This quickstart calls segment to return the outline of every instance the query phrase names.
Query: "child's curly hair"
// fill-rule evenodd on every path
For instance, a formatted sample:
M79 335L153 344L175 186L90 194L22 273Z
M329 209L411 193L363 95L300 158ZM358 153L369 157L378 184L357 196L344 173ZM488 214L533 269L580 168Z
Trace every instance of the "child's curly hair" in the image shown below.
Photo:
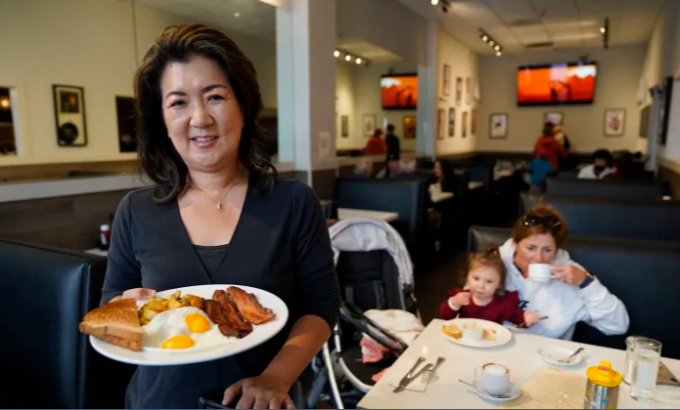
M466 275L466 279L471 271L480 267L490 267L496 270L499 274L500 278L499 286L497 293L501 294L505 291L506 269L499 252L499 245L492 243L488 243L481 251L473 253L469 256L467 273Z

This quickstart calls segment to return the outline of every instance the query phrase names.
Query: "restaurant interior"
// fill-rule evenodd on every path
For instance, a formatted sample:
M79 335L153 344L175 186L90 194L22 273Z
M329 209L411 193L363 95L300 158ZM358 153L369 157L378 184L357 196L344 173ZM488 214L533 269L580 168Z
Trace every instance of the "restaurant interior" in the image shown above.
M680 278L680 0L0 0L0 238L1 310L14 313L0 323L5 349L0 366L9 371L0 400L2 408L127 408L126 389L137 366L177 366L236 355L276 335L286 323L284 316L254 328L261 341L205 359L182 359L184 353L155 362L142 351L123 354L78 329L86 314L100 307L118 215L132 192L156 186L143 167L134 78L149 49L168 26L200 22L226 33L253 64L263 105L258 117L264 155L270 156L279 180L294 180L313 189L327 224L341 303L331 335L288 391L297 408L678 408L680 403L680 306L676 304ZM472 312L513 297L523 320L497 320ZM477 289L478 270L497 265L500 282L485 306ZM220 394L207 392L195 401L200 408L224 408ZM550 240L548 248L532 249L524 240L538 237ZM524 252L548 252L523 262ZM279 301L276 290L264 286L262 291Z

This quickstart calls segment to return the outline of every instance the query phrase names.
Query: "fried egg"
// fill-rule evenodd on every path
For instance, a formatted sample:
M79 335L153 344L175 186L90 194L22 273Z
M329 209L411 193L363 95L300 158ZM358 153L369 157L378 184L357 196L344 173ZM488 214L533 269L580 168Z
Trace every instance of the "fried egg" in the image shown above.
M212 323L204 311L195 307L184 307L165 311L158 314L147 324L142 328L144 333L142 346L145 351L161 352L165 353L199 351L210 349L228 344L238 339L223 336L216 325Z

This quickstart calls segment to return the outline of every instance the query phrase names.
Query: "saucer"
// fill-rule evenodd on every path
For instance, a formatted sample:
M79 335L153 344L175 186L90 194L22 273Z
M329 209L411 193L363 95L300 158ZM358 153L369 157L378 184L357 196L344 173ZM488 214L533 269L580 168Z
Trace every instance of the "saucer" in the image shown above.
M515 399L520 396L521 390L519 386L512 382L510 382L507 390L502 394L510 396L506 398L497 398L490 395L484 391L480 384L479 380L474 379L472 380L464 380L475 386L474 391L478 396L484 399L497 403L510 401Z
M565 359L574 353L575 349L573 349L562 347L558 347L554 347L544 348L539 349L538 352L539 356L546 362L553 365L566 367L569 366L574 366L580 363L583 359L582 352L577 355L571 359L570 363L562 363L558 361L561 359Z

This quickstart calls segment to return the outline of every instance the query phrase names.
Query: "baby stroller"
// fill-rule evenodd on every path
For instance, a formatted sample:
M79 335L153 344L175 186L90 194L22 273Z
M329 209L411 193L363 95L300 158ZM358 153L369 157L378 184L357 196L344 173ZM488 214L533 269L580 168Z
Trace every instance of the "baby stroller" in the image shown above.
M370 377L390 366L407 346L402 340L386 331L363 314L368 309L398 309L412 312L418 316L416 301L413 292L413 267L404 242L394 228L385 222L365 219L351 219L338 222L330 228L331 239L343 303L340 312L340 319L333 331L333 337L323 346L322 355L312 365L316 377L307 401L310 408L314 408L320 399L331 399L336 407L354 406L375 383ZM359 343L363 334L367 335L386 350L387 359L376 363L362 363L362 348Z

